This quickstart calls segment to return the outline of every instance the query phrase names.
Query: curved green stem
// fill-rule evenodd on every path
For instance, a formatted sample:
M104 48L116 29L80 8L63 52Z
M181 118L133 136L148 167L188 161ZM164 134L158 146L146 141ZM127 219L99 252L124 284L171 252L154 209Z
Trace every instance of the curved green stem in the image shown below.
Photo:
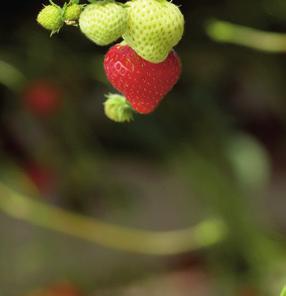
M8 88L13 91L18 92L24 84L26 79L25 78L23 74L15 67L8 63L1 60L0 61L0 84L4 85Z
M245 46L254 49L267 52L273 53L286 52L286 34L280 33L268 32L255 29L240 25L232 24L233 23L217 20L212 20L208 22L206 28L207 34L214 40L218 42L223 42L235 44Z
M119 250L150 255L173 255L196 250L202 248L209 247L223 240L226 234L226 229L225 225L222 221L215 219L206 220L191 228L180 230L161 232L140 230L109 224L93 218L90 218L77 214L43 203L20 194L0 183L0 210L10 216L27 222L89 241L97 243L103 246Z

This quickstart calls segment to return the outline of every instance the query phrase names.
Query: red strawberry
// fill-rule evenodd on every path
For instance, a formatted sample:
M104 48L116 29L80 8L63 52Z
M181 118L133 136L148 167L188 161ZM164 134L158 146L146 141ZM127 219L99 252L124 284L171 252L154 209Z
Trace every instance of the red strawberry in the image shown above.
M24 99L26 107L33 113L37 115L44 116L48 116L54 113L58 109L61 102L61 92L57 86L53 83L45 80L41 80L39 81L35 81L30 84L25 90L24 95Z
M173 50L164 61L160 63L152 63L143 59L132 49L129 46L117 44L112 47L107 53L105 57L104 64L105 71L108 79L115 88L122 93L130 103L133 109L142 114L147 114L151 112L155 109L166 94L173 88L180 76L181 72L181 66L179 58Z

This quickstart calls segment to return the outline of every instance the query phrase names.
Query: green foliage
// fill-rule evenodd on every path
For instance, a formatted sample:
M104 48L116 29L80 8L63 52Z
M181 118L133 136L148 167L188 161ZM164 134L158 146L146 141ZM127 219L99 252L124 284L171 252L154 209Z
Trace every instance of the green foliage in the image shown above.
M270 162L269 157L267 153L263 148L255 139L250 137L251 136L241 134L233 137L229 142L226 149L226 154L232 166L235 175L238 179L241 184L249 189L256 190L266 187L270 180Z

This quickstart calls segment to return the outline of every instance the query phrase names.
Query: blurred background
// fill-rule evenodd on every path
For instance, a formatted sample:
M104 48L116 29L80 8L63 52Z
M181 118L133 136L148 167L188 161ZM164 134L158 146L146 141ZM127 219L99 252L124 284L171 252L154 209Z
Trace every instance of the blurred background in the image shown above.
M174 1L181 7L186 19L186 31L183 39L176 49L183 63L183 74L178 84L151 116L136 116L134 123L117 124L105 118L103 110L104 94L113 91L105 77L102 64L104 55L108 48L99 48L86 39L76 27L66 27L50 39L49 33L36 24L35 18L43 3L39 0L13 1L1 2L0 53L0 238L0 296L131 296L152 295L179 296L236 295L241 296L278 295L286 279L286 34L286 2L282 0L226 0Z

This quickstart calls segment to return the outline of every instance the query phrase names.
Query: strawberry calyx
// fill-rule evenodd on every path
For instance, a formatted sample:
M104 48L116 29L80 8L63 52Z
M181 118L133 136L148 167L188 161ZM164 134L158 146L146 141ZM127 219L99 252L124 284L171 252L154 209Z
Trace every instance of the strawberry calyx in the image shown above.
M58 8L62 8L60 6L55 3L51 0L49 0L50 5L54 6Z
M77 26L80 15L85 5L81 5L78 0L72 0L68 3L65 3L63 7L63 18L66 25Z
M134 111L131 106L130 104L125 97L119 94L110 94L106 95L107 100L104 103L104 110L107 117L113 121L120 123L127 122L134 120Z

